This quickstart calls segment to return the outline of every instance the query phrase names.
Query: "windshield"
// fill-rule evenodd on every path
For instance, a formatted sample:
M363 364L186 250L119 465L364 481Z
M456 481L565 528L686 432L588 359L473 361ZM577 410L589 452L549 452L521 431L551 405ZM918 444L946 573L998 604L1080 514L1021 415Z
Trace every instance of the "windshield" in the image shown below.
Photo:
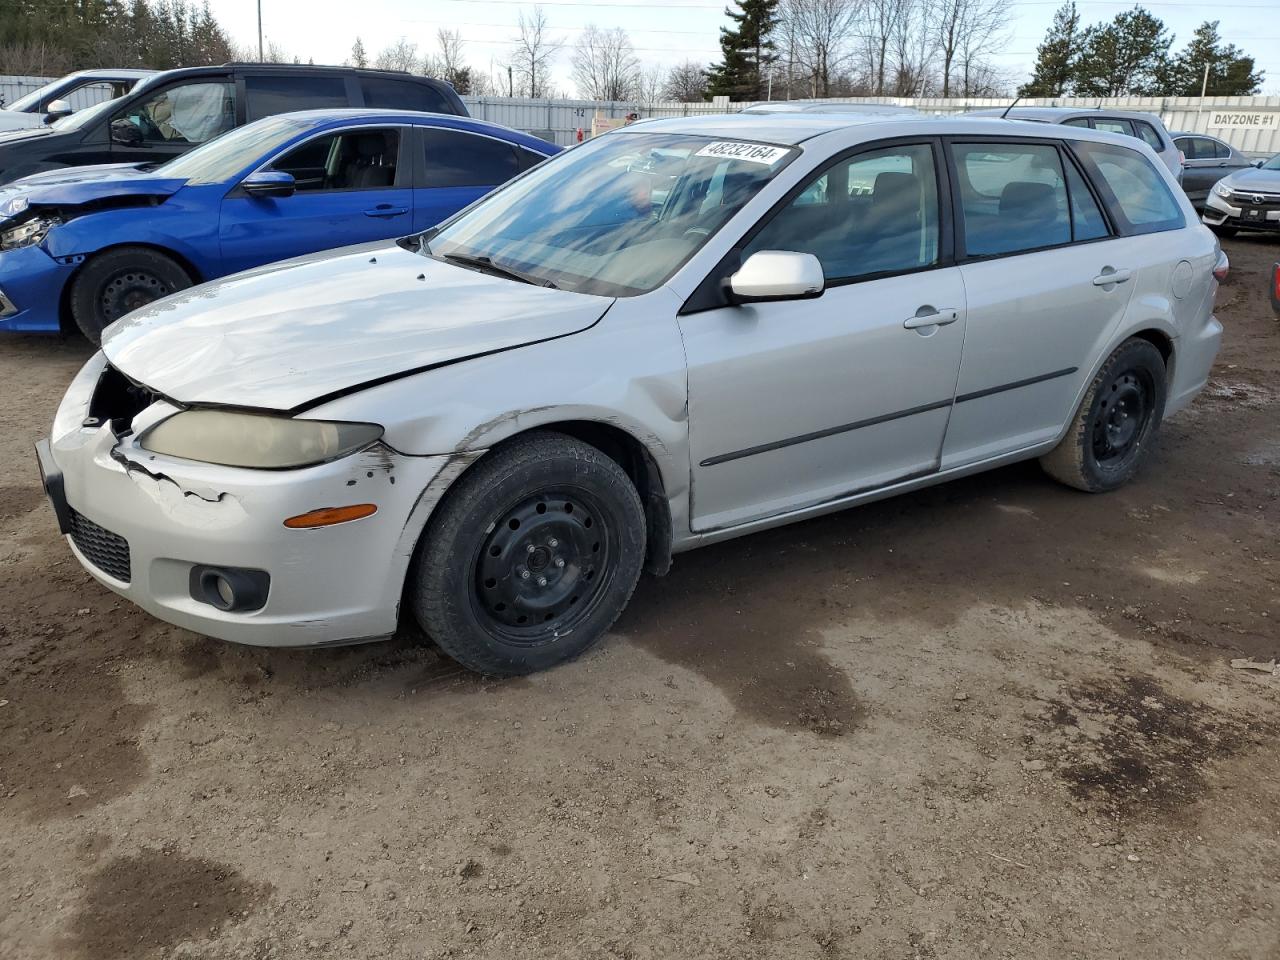
M1261 169L1276 170L1280 170L1280 153L1268 160L1262 165Z
M425 254L518 275L524 279L578 292L624 297L647 292L662 284L798 153L795 148L705 137L638 133L611 134L559 155L426 236Z
M190 185L195 185L224 182L258 161L262 157L309 129L313 125L305 121L280 117L272 117L229 131L162 165L154 172L160 176L186 179Z
M29 110L38 104L42 98L53 92L62 84L64 80L60 79L45 84L3 108L8 111L23 112Z
M111 111L124 98L117 98L100 102L56 120L51 126L55 130L61 131L81 129L99 117Z

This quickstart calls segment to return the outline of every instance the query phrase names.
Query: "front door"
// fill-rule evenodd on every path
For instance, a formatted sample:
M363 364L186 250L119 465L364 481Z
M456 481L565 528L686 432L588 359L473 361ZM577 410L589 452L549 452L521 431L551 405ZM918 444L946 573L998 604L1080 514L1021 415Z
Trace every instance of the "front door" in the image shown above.
M819 299L720 307L680 317L688 362L694 530L709 531L811 506L936 470L955 386L965 329L965 299L958 269L948 264L939 221L938 147L926 142L865 149L836 161L795 191L793 198L745 242L742 258L762 249L813 253L823 265L828 287Z
M942 459L943 470L984 460L1058 438L1100 350L1120 322L1133 290L1139 238L1114 237L1079 169L1058 143L1000 141L951 143L950 148L956 173L958 250L968 306L968 326L956 397ZM1146 161L1136 151L1119 150L1124 154Z
M236 126L235 86L230 78L203 77L194 80L173 84L139 100L112 115L109 124L111 162L161 164Z
M397 237L411 232L413 201L409 163L405 162L402 147L407 127L363 128L323 134L296 146L270 164L269 169L290 173L295 178L296 192L289 197L257 198L236 187L223 199L221 215L221 244L224 273L344 245Z

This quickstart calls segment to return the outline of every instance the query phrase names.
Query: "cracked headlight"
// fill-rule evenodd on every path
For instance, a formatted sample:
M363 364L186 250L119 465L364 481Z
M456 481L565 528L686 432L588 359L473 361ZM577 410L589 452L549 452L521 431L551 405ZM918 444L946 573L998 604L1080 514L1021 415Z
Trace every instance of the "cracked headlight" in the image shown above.
M58 223L58 219L48 218L36 218L6 230L0 233L0 250L10 250L35 245L43 241L50 229Z
M195 409L178 413L151 427L138 440L142 448L155 453L203 462L231 466L264 469L296 468L335 460L369 445L381 437L384 428L375 424L319 421L230 411Z
M1215 194L1223 198L1230 198L1232 193L1231 188L1222 182L1218 182L1213 189Z

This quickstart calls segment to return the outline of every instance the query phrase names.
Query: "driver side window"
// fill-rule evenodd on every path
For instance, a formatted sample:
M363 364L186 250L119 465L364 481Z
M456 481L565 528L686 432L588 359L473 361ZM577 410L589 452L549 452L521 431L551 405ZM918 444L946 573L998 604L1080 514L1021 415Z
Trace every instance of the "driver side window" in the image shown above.
M129 145L152 144L201 144L236 126L234 84L224 81L201 81L170 87L116 115L111 124L113 141Z
M749 243L742 253L743 260L761 249L811 253L819 259L828 283L853 280L872 275L907 272L933 265L938 259L939 230L937 185L932 148L927 144L913 144L872 151L839 161L818 173Z

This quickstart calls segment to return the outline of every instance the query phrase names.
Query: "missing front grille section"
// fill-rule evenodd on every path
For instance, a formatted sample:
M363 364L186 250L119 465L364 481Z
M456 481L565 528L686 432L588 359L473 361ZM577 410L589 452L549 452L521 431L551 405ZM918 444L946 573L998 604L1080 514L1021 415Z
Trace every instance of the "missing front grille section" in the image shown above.
M86 425L96 426L109 421L112 431L117 435L128 429L134 417L153 403L156 398L153 393L134 384L114 367L109 365L104 368L90 401Z

